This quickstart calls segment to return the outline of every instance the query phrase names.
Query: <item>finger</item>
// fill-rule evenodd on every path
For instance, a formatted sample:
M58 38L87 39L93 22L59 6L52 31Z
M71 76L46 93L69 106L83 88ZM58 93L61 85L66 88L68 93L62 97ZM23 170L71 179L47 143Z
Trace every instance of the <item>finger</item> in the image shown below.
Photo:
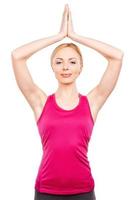
M69 5L67 3L66 8L68 11L69 9Z
M67 4L67 12L69 12L69 6Z
M68 13L69 21L71 20L71 13L69 9Z
M68 25L71 31L72 29L73 31L73 25L72 20L71 11L69 11L69 21Z
M65 9L65 13L68 14L68 10L69 10L67 6Z
M68 7L67 14L67 20L69 20L69 9Z
M72 21L72 17L70 9L69 11L69 15L71 23Z
M63 17L64 18L66 14L66 8L64 8L64 11L62 15Z
M66 4L64 8L64 13L65 15L68 11L68 5Z
M70 6L67 4L65 4L65 8L68 8Z
M65 11L64 16L67 20L68 17L68 8L66 7Z
M66 13L68 9L68 4L66 4L64 10Z
M65 14L66 10L66 5L64 6L64 10L63 14Z

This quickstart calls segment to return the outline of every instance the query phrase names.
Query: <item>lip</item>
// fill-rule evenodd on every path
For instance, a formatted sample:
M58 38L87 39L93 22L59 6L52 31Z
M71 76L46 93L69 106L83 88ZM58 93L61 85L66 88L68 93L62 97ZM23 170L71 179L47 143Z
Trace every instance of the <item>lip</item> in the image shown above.
M64 74L60 74L63 75L71 75L71 73L66 74L68 73Z
M73 74L70 73L68 74L61 74L62 77L67 78L71 76Z

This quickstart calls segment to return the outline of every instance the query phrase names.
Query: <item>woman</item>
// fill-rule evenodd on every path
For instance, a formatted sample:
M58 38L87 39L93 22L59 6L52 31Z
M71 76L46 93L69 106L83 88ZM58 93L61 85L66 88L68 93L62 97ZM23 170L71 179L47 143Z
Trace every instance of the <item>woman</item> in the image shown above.
M94 189L95 185L88 159L87 154L88 145L97 115L100 109L114 88L118 79L122 64L123 56L123 52L120 50L109 45L93 39L84 37L79 35L74 32L73 27L71 13L68 5L66 3L62 21L60 32L56 35L31 42L12 51L12 60L13 68L17 84L34 112L35 119L37 124L43 147L43 154L35 184L35 200L41 200L56 199L60 200L64 199L73 200L77 199L84 200L92 200L96 199ZM76 80L82 71L83 65L82 55L78 46L72 43L67 43L59 45L53 52L51 58L51 63L52 69L58 82L58 88L55 93L48 95L37 86L32 79L27 67L26 62L29 57L41 49L61 40L61 39L68 37L75 41L94 49L103 55L108 60L108 65L99 83L86 96L79 93L76 87Z

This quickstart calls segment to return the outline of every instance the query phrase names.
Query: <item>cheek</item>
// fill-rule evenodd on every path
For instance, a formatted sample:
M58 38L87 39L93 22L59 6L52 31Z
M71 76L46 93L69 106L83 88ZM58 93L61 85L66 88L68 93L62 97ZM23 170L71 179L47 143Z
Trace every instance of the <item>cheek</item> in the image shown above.
M78 66L74 68L72 68L72 73L79 74L80 70L80 67Z
M61 71L60 67L54 66L53 67L53 71L58 74L58 73L62 72Z

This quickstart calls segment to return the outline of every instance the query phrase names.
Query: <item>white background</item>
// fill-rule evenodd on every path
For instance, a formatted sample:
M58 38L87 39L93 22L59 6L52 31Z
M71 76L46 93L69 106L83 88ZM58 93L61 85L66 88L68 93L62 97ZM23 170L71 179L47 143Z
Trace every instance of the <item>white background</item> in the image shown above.
M128 0L120 1L112 0L90 1L62 0L50 1L40 0L25 0L21 1L15 0L9 1L0 1L0 123L0 199L5 200L25 200L33 200L34 196L34 183L41 158L42 150L40 139L32 110L20 91L16 83L12 68L10 54L13 49L34 40L57 34L60 29L62 15L65 3L68 3L71 10L75 33L105 42L123 50L124 54L123 65L116 87L103 106L98 115L93 132L92 138L89 145L88 158L89 158L93 176L95 180L95 191L97 200L134 200L134 154L134 134L133 119L134 108L133 104L134 66L133 56L134 48L134 36L133 21L134 15L132 1ZM49 46L35 54L28 60L28 66L34 80L48 95L57 89L57 82L50 65L50 56L53 49L62 42L73 42L68 38ZM99 81L107 65L106 59L96 51L83 45L74 42L79 46L82 52L84 61L84 66L83 71L77 81L77 88L83 94L87 94Z

